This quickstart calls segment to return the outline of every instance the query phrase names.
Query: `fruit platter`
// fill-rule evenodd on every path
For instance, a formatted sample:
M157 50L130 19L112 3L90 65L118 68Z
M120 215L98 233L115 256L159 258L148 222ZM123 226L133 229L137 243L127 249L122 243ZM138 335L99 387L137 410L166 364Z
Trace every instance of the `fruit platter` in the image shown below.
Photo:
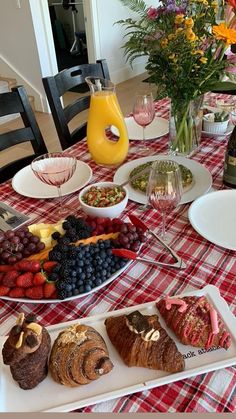
M120 275L128 266L131 262L128 258L116 255L114 250L119 248L138 252L142 243L147 239L144 230L130 222L125 222L118 218L87 217L83 218L70 215L66 219L54 224L33 224L15 231L0 232L0 299L34 303L48 303L65 301L83 297L104 287Z

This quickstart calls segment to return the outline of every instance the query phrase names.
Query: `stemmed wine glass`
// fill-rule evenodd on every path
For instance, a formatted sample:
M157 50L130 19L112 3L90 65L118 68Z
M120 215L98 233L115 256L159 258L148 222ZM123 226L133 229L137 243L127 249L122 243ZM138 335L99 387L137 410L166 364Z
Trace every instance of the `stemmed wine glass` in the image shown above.
M146 139L146 127L154 120L155 114L155 107L152 93L147 93L149 94L140 95L136 95L136 96L133 108L133 117L137 124L141 126L143 129L143 136L142 140L145 141ZM143 143L143 147L139 148L139 151L144 155L149 153L151 149L144 144Z
M56 214L60 217L67 215L70 210L70 208L66 206L63 206L62 201L61 186L67 182L71 178L75 171L77 162L76 158L68 154L60 152L56 152L52 153L48 153L40 156L34 159L31 164L32 169L37 178L47 185L52 185L57 187L58 194L60 203Z
M161 236L163 240L167 241L166 234L166 214L168 213L178 205L181 199L182 193L182 181L181 172L179 166L175 161L169 160L157 160L152 164L148 183L147 188L147 197L148 201L154 209L158 210L162 215L162 229Z

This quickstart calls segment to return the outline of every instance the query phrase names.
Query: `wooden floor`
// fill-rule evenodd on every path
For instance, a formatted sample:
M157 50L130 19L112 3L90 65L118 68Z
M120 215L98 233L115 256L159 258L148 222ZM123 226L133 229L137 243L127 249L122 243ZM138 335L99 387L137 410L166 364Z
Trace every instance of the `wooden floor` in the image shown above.
M142 81L148 76L145 73L121 83L116 86L116 92L121 109L124 115L127 115L132 109L135 94L148 92L152 91L155 98L155 86ZM51 115L46 113L36 112L36 117L41 131L47 147L50 152L62 150L61 149L54 123ZM0 152L0 165L4 165L8 162L26 155L32 153L31 145L23 144L22 145L5 150ZM21 123L19 118L8 123L0 125L0 132L2 132L20 127ZM71 131L82 122L87 120L88 111L85 111L71 121L70 126ZM80 94L72 92L66 94L63 99L64 99L65 103L69 103L76 99Z

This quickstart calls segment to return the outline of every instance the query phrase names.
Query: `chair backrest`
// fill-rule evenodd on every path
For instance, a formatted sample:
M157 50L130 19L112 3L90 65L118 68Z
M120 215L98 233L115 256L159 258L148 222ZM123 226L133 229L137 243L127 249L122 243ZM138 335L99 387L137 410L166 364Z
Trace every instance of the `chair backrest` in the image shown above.
M9 123L7 130L8 131L0 132L0 152L11 147L27 142L31 143L33 150L33 154L14 160L0 168L0 182L3 182L13 177L16 172L31 163L34 158L48 152L41 133L34 113L31 106L24 86L13 87L11 92L1 93L0 96L0 117L8 115L18 114L19 113L25 127L23 127L9 131Z
M68 125L71 120L78 114L86 109L88 109L90 104L90 100L89 87L88 90L88 95L85 95L77 99L73 102L63 108L61 101L61 97L67 92L77 86L86 84L85 77L89 76L105 78L106 79L110 79L110 77L106 60L97 60L96 63L90 64L84 64L72 67L61 71L54 76L44 77L42 80L51 111L61 146L63 150L68 147L84 138L86 135L86 122L71 132Z

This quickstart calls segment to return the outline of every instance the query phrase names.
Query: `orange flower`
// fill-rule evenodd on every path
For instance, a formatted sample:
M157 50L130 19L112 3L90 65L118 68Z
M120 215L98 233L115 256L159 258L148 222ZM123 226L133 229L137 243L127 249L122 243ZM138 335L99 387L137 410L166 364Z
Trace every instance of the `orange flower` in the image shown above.
M213 33L215 36L217 40L221 40L225 42L227 44L225 45L235 44L236 42L236 30L228 28L225 24L226 23L222 23L216 26L213 26Z

